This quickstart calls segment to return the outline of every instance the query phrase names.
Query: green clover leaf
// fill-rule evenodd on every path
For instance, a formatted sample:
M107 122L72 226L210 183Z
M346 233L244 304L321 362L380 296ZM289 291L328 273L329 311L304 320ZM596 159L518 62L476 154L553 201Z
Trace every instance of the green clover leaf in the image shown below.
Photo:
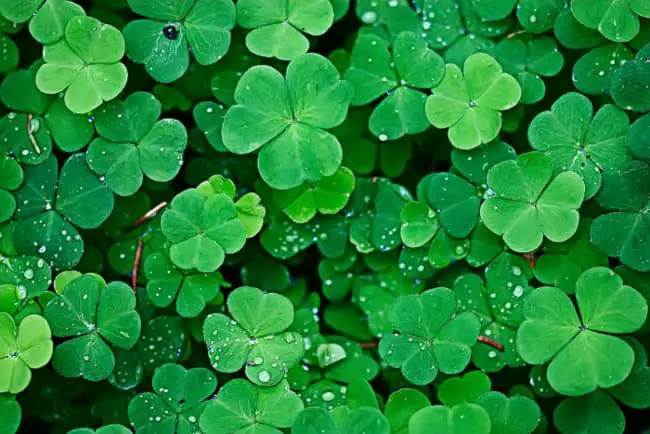
M505 253L500 255L486 267L486 279L485 284L480 277L474 274L463 274L454 281L454 289L458 301L457 312L471 312L478 316L481 323L481 334L503 346L503 351L499 351L491 346L483 343L475 345L472 350L472 361L479 368L488 372L499 371L505 367L518 367L524 365L515 348L515 337L517 329L524 319L523 310L525 297L532 291L528 284L529 278L524 259Z
M496 139L501 129L502 123L501 111L513 108L521 99L521 88L518 83L511 75L504 73L498 62L488 54L478 53L467 58L462 72L455 64L447 64L445 75L441 83L432 89L432 94L428 98L426 104L426 117L433 126L440 129L449 128L448 137L454 147L466 150L472 149Z
M65 377L81 377L91 381L99 381L109 377L115 366L115 356L108 342L117 348L130 349L137 343L141 329L140 317L135 310L135 297L131 288L122 282L112 282L107 285L97 277L92 275L85 275L69 282L61 294L56 296L45 308L44 314L50 325L54 336L67 339L56 347L53 358L53 364L58 373Z
M339 406L334 411L330 412L325 409L316 407L309 407L299 413L291 429L291 434L309 434L317 432L323 434L360 434L372 432L374 434L387 434L391 433L391 427L387 419L378 409L370 407L360 407L352 409L346 406Z
M51 284L52 274L51 269L44 259L36 257L26 256L7 257L0 254L0 284L9 284L16 287L16 295L20 301L27 297L31 299L39 296L48 291ZM12 314L15 312L7 312Z
M388 43L377 35L369 33L358 36L350 57L350 66L343 77L354 85L355 95L352 101L352 105L364 105L376 100L382 96L387 95L376 107L369 119L369 130L382 141L395 140L407 134L417 134L426 130L429 126L425 113L426 94L421 90L436 86L442 80L444 73L444 62L438 54L428 48L425 41L413 32L401 32L395 39L391 53Z
M489 415L485 409L476 404L468 403L470 404L461 404L451 408L439 405L425 407L416 412L411 418L409 422L409 434L424 434L432 432L441 432L457 434L489 434L491 431L491 421Z
M183 153L187 144L187 133L182 123L174 119L159 119L162 108L160 102L151 94L144 92L133 93L123 101L117 101L106 104L96 114L96 127L100 137L93 140L88 149L86 159L91 169L103 177L108 187L117 194L123 196L132 195L142 186L143 176L157 182L166 182L172 180L179 173L183 160Z
M127 434L132 431L128 428L119 424L110 424L97 428L96 430L89 428L78 428L68 431L68 434Z
M452 377L445 380L441 383L438 389L438 399L444 406L452 407L456 405L475 402L479 396L491 390L491 382L489 377L484 373L480 371L469 371L461 377Z
M240 0L237 4L237 22L243 29L254 29L246 35L246 46L254 54L264 57L272 57L282 60L289 61L309 51L309 40L302 33L314 36L319 36L323 34L332 26L334 19L334 10L329 0Z
M11 434L17 432L21 422L22 411L20 405L13 395L0 395L0 417L3 421L6 432Z
M555 173L569 171L577 173L584 181L586 188L586 199L593 197L600 189L602 182L602 172L620 168L629 160L625 147L629 122L627 115L613 105L608 104L599 109L593 117L593 107L588 98L580 94L572 92L564 95L554 102L550 111L545 111L537 115L530 124L528 131L528 137L532 147L537 150L542 151L552 159Z
M516 338L519 355L528 363L537 365L550 361L547 373L548 382L556 391L564 395L577 396L592 392L598 387L611 387L621 383L631 372L634 361L634 352L628 343L612 335L632 332L640 328L645 320L648 308L645 298L633 288L625 285L620 277L612 271L603 267L595 267L584 272L577 281L575 290L580 318L565 291L551 287L539 288L527 297L524 309L525 320L520 327Z
M141 393L130 400L128 407L128 417L137 432L143 434L188 432L193 432L199 429L199 419L209 401L206 401L215 390L217 385L217 378L211 371L205 368L195 368L187 370L182 366L175 364L165 364L155 370L152 381L152 388L154 393L149 392Z
M35 12L29 23L29 32L35 40L44 45L49 45L57 42L64 37L66 26L70 19L76 16L85 16L85 11L81 6L71 1L65 0L46 0L44 4Z
M35 75L41 63L36 61L29 69L23 69L9 73L0 86L0 99L12 111L0 120L0 149L14 155L19 162L30 165L42 163L49 157L53 149L52 140L64 152L75 152L85 147L94 134L94 126L87 116L73 113L67 108L63 99L41 93L36 86Z
M650 168L646 164L639 161L632 161L625 167L615 172L604 172L604 186L598 198L599 203L612 212L602 214L595 219L591 228L591 242L600 250L609 256L619 258L622 263L638 271L650 271L650 255L645 247L650 239L650 231L648 231L648 209L650 209Z
M542 100L546 92L545 82L539 76L552 77L558 75L564 64L564 59L553 38L543 37L527 40L521 37L502 39L495 49L495 55L505 72L512 75L517 79L522 91L521 103L526 104L533 104Z
M629 129L628 133L627 142L628 148L633 156L638 159L650 162L650 142L650 115L645 115L636 120Z
M36 75L36 84L40 91L46 94L55 94L65 91L64 101L67 107L74 113L80 114L89 112L100 106L103 102L112 100L125 88L128 74L126 67L120 61L124 54L124 39L119 30L94 18L83 16L76 16L71 18L66 26L64 39L44 47L43 54L44 63L39 69Z
M175 301L175 309L181 317L188 318L196 317L205 309L206 305L217 297L220 287L225 283L220 272L206 273L185 273L174 266L167 256L162 252L157 252L148 256L145 262L145 272L148 280L147 285L147 294L153 305L159 308L169 307Z
M17 23L22 23L29 20L42 4L44 0L9 0L4 2L0 6L0 15L10 21Z
M411 417L420 409L430 406L430 402L427 396L421 392L415 389L402 388L390 394L388 399L385 404L384 413L390 423L393 433L400 434L408 434L408 424Z
M342 156L341 146L335 136L325 131L343 123L353 92L352 85L342 80L331 62L318 54L306 54L296 58L287 66L286 81L279 72L269 66L258 66L250 68L239 81L235 94L236 105L230 108L226 114L222 132L223 144L230 151L239 154L248 154L262 147L258 160L258 167L261 177L273 188L283 190L297 187L305 182L313 182L334 174L341 164Z
M232 254L242 249L246 240L246 230L243 223L238 218L237 209L231 197L225 194L219 194L206 198L198 189L188 189L175 196L169 206L162 215L161 226L162 232L171 244L170 253L170 259L178 267L184 270L195 269L202 273L209 273L215 271L222 265L226 254Z
M304 406L302 401L295 393L291 391L287 382L283 381L272 387L258 387L243 379L233 379L220 388L215 399L209 402L200 418L200 427L203 432L214 434L241 434L257 432L261 433L278 434L282 433L281 429L290 427Z
M608 43L592 49L575 62L573 69L572 79L575 86L579 91L587 94L596 95L608 92L610 88L612 75L618 68L634 58L634 54L626 45L622 44Z
M572 0L571 5L571 10L577 21L589 28L596 29L606 38L616 42L626 42L631 40L636 36L639 31L640 26L639 17L650 18L650 5L643 0L599 0L595 2L587 0Z
M220 60L228 50L231 40L230 31L235 23L235 7L232 0L167 0L159 1L154 4L147 0L128 0L128 5L136 14L149 18L129 22L124 29L127 55L136 63L144 64L148 74L157 81L163 83L171 83L184 75L188 68L191 54L200 65L211 65Z
M166 363L173 363L179 361L182 353L188 344L187 334L182 319L177 316L157 316L147 322L142 331L141 336L137 344L136 349L142 362L142 365L146 373L151 373L158 367Z
M544 284L562 289L569 294L573 293L577 278L586 270L593 267L608 265L607 256L594 247L589 239L591 230L591 221L583 220L574 236L564 243L547 245L541 256L536 259L534 270L535 278Z
M554 242L562 242L567 240L577 231L579 220L578 209L582 203L585 193L585 185L580 176L573 172L563 172L553 179L552 159L539 152L530 152L521 155L515 160L505 161L494 166L488 173L488 185L496 193L482 204L480 214L486 226L494 233L501 236L509 248L517 252L529 252L538 248L542 243L544 237Z
M274 199L291 220L297 223L303 224L308 222L318 213L326 215L336 214L346 205L355 186L355 178L353 172L342 166L332 175L324 178L313 184L307 184L287 190L274 191Z
M630 60L615 70L612 76L610 92L613 100L622 109L640 112L646 112L650 110L650 89L647 85L650 75L650 44L648 44L638 51L634 60Z
M212 366L216 371L230 373L237 372L246 364L245 372L250 381L261 386L272 386L278 384L285 376L288 370L300 360L304 353L303 338L298 334L287 330L293 321L294 311L290 300L281 295L272 293L265 294L257 288L249 287L239 287L228 296L227 305L232 319L223 314L210 314L204 322L203 332Z
M553 422L560 432L568 433L573 432L597 432L607 434L622 434L625 430L625 416L614 400L608 394L603 391L598 390L587 395L565 399L558 405L553 413Z
M480 197L475 187L464 179L452 173L433 173L422 178L418 184L418 197L429 204L435 212L441 227L451 236L457 238L465 238L472 232L478 220L480 201Z
M542 420L542 414L538 405L533 399L523 396L516 396L508 397L502 393L494 391L490 391L479 396L474 402L485 409L490 418L492 431L505 434L526 434L534 432Z
M23 182L24 175L20 164L15 160L5 156L6 157L0 157L0 173L4 174L0 181L0 223L7 221L12 217L16 209L16 202L14 196L9 192L19 188Z
M456 298L453 292L446 288L435 288L418 295L401 296L395 301L390 318L396 334L385 336L380 340L379 349L381 357L392 367L400 368L406 379L417 385L429 384L436 378L439 371L445 374L453 374L461 372L470 361L472 347L476 341L480 328L479 320L474 314L464 313L454 316Z
M405 204L401 211L400 215L402 222L400 229L400 235L401 239L407 247L414 248L421 247L430 241L438 231L439 225L435 212L425 204L421 202L413 201Z
M52 355L53 345L50 328L46 320L41 315L30 315L25 317L17 327L14 320L8 313L0 312L0 393L9 393L16 394L22 391L29 385L32 375L30 369L37 369L43 367L49 362Z
M23 254L42 257L56 269L63 269L72 267L78 263L84 251L84 243L75 226L84 229L96 228L104 222L113 209L114 203L113 195L101 181L87 167L84 154L76 154L68 158L61 169L57 183L58 161L53 155L38 166L29 166L24 168L25 178L23 186L14 193L18 204L16 212L16 222L14 230L14 240L17 251Z

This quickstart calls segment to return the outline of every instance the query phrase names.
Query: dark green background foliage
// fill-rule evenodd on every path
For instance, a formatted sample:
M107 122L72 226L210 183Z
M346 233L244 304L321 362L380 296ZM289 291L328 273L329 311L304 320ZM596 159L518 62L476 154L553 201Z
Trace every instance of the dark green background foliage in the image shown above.
M650 321L650 0L0 0L0 434L28 433L117 434L318 434L592 434L650 433Z

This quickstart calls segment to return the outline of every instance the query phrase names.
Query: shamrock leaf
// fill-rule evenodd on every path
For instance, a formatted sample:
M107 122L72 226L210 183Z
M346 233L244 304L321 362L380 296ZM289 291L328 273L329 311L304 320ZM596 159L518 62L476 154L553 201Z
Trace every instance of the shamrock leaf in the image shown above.
M8 257L0 255L0 284L10 284L15 287L16 293L21 302L25 297L32 298L40 296L48 290L51 284L52 274L51 269L47 263L42 258L27 256Z
M455 294L447 288L435 288L419 294L399 297L395 302L390 316L393 327L398 333L382 337L379 346L380 355L390 366L400 368L406 379L417 385L424 385L432 382L440 371L445 374L453 374L461 372L468 365L471 355L471 347L476 341L480 327L479 319L472 313L463 313L454 317L456 302Z
M71 1L65 0L46 0L44 4L35 12L29 23L29 32L35 40L44 45L49 45L54 43L63 38L66 26L70 19L76 16L85 16L85 11L81 6Z
M609 92L612 76L615 71L626 63L634 58L634 53L624 44L607 43L591 50L576 61L573 68L572 79L575 86L579 91L588 94L596 95Z
M100 137L93 140L89 147L86 159L92 170L103 176L108 187L117 194L123 196L132 195L141 187L144 175L155 182L164 182L172 180L181 169L183 153L187 144L187 133L182 123L174 119L159 119L161 112L160 102L151 94L144 92L138 92L127 97L125 101L112 102L103 106L96 114L96 127Z
M441 226L450 236L458 238L465 238L472 232L478 220L480 197L475 187L464 179L452 173L433 173L422 178L418 184L418 197L426 202L434 209Z
M205 368L194 368L188 370L178 364L165 364L156 369L152 381L152 388L155 393L147 392L135 396L128 404L128 416L137 433L162 433L193 432L199 429L199 419L209 401L206 401L215 390L217 385L217 379L211 371Z
M577 21L589 28L598 30L602 35L611 40L617 42L626 42L631 40L636 36L639 31L640 26L639 17L650 18L650 6L644 0L602 0L595 3L588 0L572 0L571 5L571 10Z
M206 198L198 189L188 189L175 196L169 206L162 215L161 226L162 232L171 244L170 253L170 259L178 267L185 270L195 269L202 273L209 273L215 271L222 265L226 254L232 254L242 249L246 239L246 230L243 224L237 217L237 210L232 198L225 194L219 194Z
M188 340L182 319L177 316L157 316L147 322L143 329L137 344L136 349L142 362L142 365L146 373L151 373L158 367L166 363L172 363L177 362L180 358L184 348L187 348Z
M465 61L463 71L454 64L447 64L445 75L441 83L432 89L432 94L428 98L426 104L426 117L437 128L449 128L448 137L454 147L467 150L489 142L495 139L501 130L502 122L501 112L514 107L521 100L521 87L511 75L504 73L498 62L487 54L479 53L471 56Z
M577 281L575 291L580 318L568 297L562 290L550 287L539 288L527 297L524 309L525 320L520 327L516 338L519 355L528 363L537 365L550 361L547 373L549 384L559 393L572 396L583 395L593 391L598 387L611 387L621 383L630 374L634 361L634 354L630 345L612 334L630 333L640 328L645 320L648 308L645 298L634 289L623 284L622 279L612 271L603 267L595 267L584 272Z
M310 220L319 212L325 215L337 214L346 204L355 186L355 178L353 173L345 167L340 167L333 175L326 177L311 185L307 184L287 190L274 191L274 199L293 222L304 224Z
M221 285L225 283L220 272L209 273L185 273L174 266L167 256L162 252L157 252L148 256L145 262L145 272L148 280L147 287L147 294L154 306L161 308L168 307L175 301L176 310L181 317L190 318L198 316L205 308L207 303L211 302L218 294Z
M39 69L36 75L36 85L44 94L55 94L65 91L64 103L74 113L87 113L99 107L103 102L112 100L122 91L126 84L128 73L126 68L120 61L124 54L124 39L119 30L94 18L83 16L75 16L70 19L65 28L65 35L63 39L53 44L45 46L43 52L44 63Z
M358 252L367 254L374 251L385 252L392 250L400 246L401 242L399 230L401 225L401 211L405 204L413 200L409 192L404 187L394 184L387 179L382 178L374 180L368 179L359 179L354 192L346 208L349 212L345 215L351 220L349 231L349 239Z
M16 208L16 201L10 191L18 189L21 185L23 181L23 172L19 163L15 160L8 157L0 157L0 171L3 175L2 179L0 179L0 223L7 221L13 216Z
M68 431L68 434L127 434L131 432L131 430L123 425L115 424L109 424L111 425L106 425L94 430L90 428L78 428Z
M574 236L566 242L561 244L550 244L544 249L544 253L536 259L534 270L535 278L544 284L553 286L562 289L569 294L573 293L577 278L586 270L593 267L608 265L607 256L594 247L589 238L590 234L591 222L583 220Z
M411 248L421 247L431 240L438 231L439 225L435 212L425 204L421 202L412 201L405 204L401 211L400 215L402 222L400 229L400 236L405 245Z
M491 382L489 377L485 373L478 371L469 371L461 377L451 377L442 382L438 390L438 399L444 406L452 407L456 405L475 402L479 396L491 390Z
M485 343L480 343L473 347L472 360L477 367L488 372L500 371L504 366L515 367L522 366L522 361L515 348L515 339L516 331L524 319L523 310L525 297L531 292L528 282L529 278L524 259L505 253L500 255L486 267L485 282L478 276L474 274L463 274L454 281L454 289L458 301L457 312L471 312L478 316L481 323L481 334L487 337L503 347L503 351L499 351L495 348Z
M542 414L538 405L533 399L522 396L516 396L508 397L502 393L494 391L489 391L479 396L474 402L485 409L490 417L492 432L508 434L526 434L534 432L540 423L542 418Z
M230 373L236 372L246 365L246 375L253 383L263 386L272 386L278 384L284 377L287 371L301 359L304 353L302 336L294 332L286 331L293 321L294 315L293 307L289 299L281 295L272 293L265 294L257 288L249 287L240 287L230 294L227 301L228 309L233 319L223 314L210 314L204 322L203 332L212 366L216 371Z
M329 0L242 0L237 3L237 22L243 29L254 29L246 35L246 46L254 54L264 57L272 57L282 60L290 61L303 54L309 50L309 40L302 33L314 36L319 36L323 34L332 26L334 19L334 10Z
M390 423L393 433L400 434L408 434L408 424L410 419L417 411L430 405L430 402L426 395L415 389L404 388L390 394L388 399L385 404L384 413Z
M203 432L214 434L240 434L256 432L262 432L270 434L280 434L282 428L289 428L303 409L303 402L295 393L291 391L286 381L282 381L272 387L258 387L243 379L233 379L220 388L214 400L210 400L200 418L200 427Z
M416 412L411 418L409 422L409 434L423 434L433 432L441 432L457 434L489 434L491 431L491 423L489 415L485 409L478 405L469 403L471 404L461 404L451 408L439 405L425 407Z
M374 110L369 120L370 131L382 141L397 139L407 134L416 134L425 131L429 126L424 109L427 95L421 90L436 86L441 80L444 74L444 62L438 54L428 48L425 41L413 32L401 32L395 39L391 53L388 43L380 36L369 33L358 36L350 58L350 66L343 77L354 85L355 93L352 105L364 105L374 101L385 94L387 95Z
M17 23L22 23L28 21L42 4L44 0L11 0L5 1L0 5L0 15L10 21Z
M44 314L50 325L54 336L62 338L70 338L57 346L54 352L53 363L56 370L64 377L82 377L91 381L98 381L108 378L115 366L115 357L109 343L118 348L129 349L135 345L140 335L141 323L139 315L135 310L135 297L131 288L122 282L112 282L107 285L96 276L86 275L70 281L61 294L56 296L45 308Z
M619 258L622 263L638 271L650 271L650 257L645 246L650 238L650 233L647 229L648 215L648 210L650 206L650 191L648 183L650 179L650 169L646 164L639 161L632 161L624 168L616 172L612 171L604 173L604 186L598 198L599 203L613 212L600 215L594 221L591 228L591 241L596 247L609 256Z
M163 83L170 83L181 77L189 69L190 51L200 66L214 64L224 56L230 45L231 38L230 31L235 23L235 9L232 0L165 0L154 4L147 0L128 0L128 6L137 14L150 19L131 20L124 29L127 55L136 63L144 64L148 74L157 81Z
M627 115L610 103L600 108L592 118L593 107L588 98L580 94L571 92L562 96L552 105L551 110L540 113L532 121L528 130L528 137L532 147L537 150L542 151L552 159L555 173L570 171L577 173L584 181L586 188L586 199L593 197L600 189L602 181L602 172L619 168L625 164L629 158L625 149L629 121Z
M546 87L540 76L547 77L556 76L563 67L564 59L553 38L547 37L526 40L521 37L503 38L495 48L495 55L505 72L514 76L520 85L522 93L521 102L525 104L535 104L544 98Z
M516 160L505 161L494 166L488 173L488 185L496 193L482 204L480 214L486 226L496 234L502 236L508 247L517 252L526 252L533 251L541 245L544 237L554 242L562 242L567 240L577 231L579 220L578 209L582 203L585 193L585 184L575 172L563 172L553 179L552 159L544 154L537 152L530 152L519 156Z
M650 162L650 115L645 115L636 120L629 129L628 133L627 142L628 148L633 156L638 159Z
M593 432L617 434L622 434L625 430L625 416L616 403L607 393L598 390L584 396L569 398L564 400L558 405L553 413L553 421L558 430L563 433L580 432Z
M21 407L13 395L0 395L0 416L2 419L7 433L13 433L17 432L20 425L22 412Z
M17 327L13 318L8 314L0 311L0 393L8 393L16 394L24 390L31 381L31 369L37 369L46 365L52 356L53 346L50 329L46 320L41 315L30 315L24 318Z
M315 182L326 176L333 175L341 164L342 152L340 144L336 137L324 130L338 126L345 117L353 92L352 85L342 80L333 65L325 58L316 54L306 54L296 58L287 66L286 81L279 72L269 66L258 66L250 68L239 81L235 95L236 105L230 108L226 114L222 132L223 144L230 151L239 154L250 153L262 147L258 160L258 168L261 176L272 188L283 190L297 187L305 182Z
M24 164L39 164L47 159L52 151L52 140L62 150L66 152L73 152L81 149L86 146L94 133L94 127L87 116L73 113L67 108L63 99L41 93L35 85L35 74L41 62L36 62L27 70L23 69L9 73L0 86L0 98L5 105L13 111L8 114L0 120L0 149L13 154L18 161Z
M638 51L634 60L630 60L616 69L612 75L610 92L613 100L622 109L640 112L646 112L650 110L650 91L647 85L650 75L650 44L648 44Z
M299 413L291 429L291 434L310 434L315 432L325 434L360 434L372 432L374 434L389 434L391 431L391 427L387 419L378 409L369 407L350 408L346 406L340 406L330 412L322 408L314 407L309 407Z
M38 166L29 166L24 168L25 177L23 186L14 193L19 205L16 211L16 222L14 230L14 241L18 252L28 255L39 256L49 262L56 269L70 268L78 263L84 251L84 243L75 226L84 229L96 228L104 222L113 209L114 203L113 195L99 179L87 168L84 154L77 154L68 158L61 169L57 183L58 161L53 155Z

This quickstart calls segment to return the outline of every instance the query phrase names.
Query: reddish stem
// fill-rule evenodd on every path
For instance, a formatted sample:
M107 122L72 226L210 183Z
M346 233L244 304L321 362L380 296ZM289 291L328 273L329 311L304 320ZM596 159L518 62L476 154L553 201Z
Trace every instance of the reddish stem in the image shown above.
M132 286L134 293L137 292L137 286L138 272L141 260L143 248L143 241L142 237L138 237L138 243L136 251L132 274Z
M366 349L376 348L378 345L378 343L376 342L361 342L360 344L361 348Z
M482 335L478 337L478 341L488 345L500 351L504 351L505 349L503 345L485 336L482 336Z
M156 216L157 213L168 204L167 202L163 201L150 210L141 217L132 225L131 225L130 229L134 229L138 227L140 225L148 220L149 220Z
M521 34L526 33L526 30L522 30L524 29L508 34L505 38L508 39L510 39L516 36Z
M535 268L535 254L532 252L528 252L530 253L525 253L523 256L528 262L532 270L533 269Z
M28 136L29 139L36 153L39 154L41 153L41 150L33 134L32 128L32 124L33 116L30 112L27 117L27 124L26 128Z

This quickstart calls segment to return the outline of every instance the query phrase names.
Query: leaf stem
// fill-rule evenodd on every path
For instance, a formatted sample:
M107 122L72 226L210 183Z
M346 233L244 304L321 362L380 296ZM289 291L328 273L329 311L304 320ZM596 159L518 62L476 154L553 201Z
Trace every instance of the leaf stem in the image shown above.
M532 252L527 253L523 254L523 256L528 262L532 270L533 269L535 268L535 254Z
M30 112L27 117L27 123L26 128L28 137L34 149L37 154L41 154L41 150L33 134L32 128L32 124L33 116Z
M485 336L481 335L478 337L478 341L488 345L502 352L505 350L505 347L501 344Z
M130 229L134 229L136 228L143 223L151 219L156 216L157 213L168 204L166 201L163 201L147 212L134 223L131 225Z
M143 247L143 241L142 237L138 237L138 242L134 262L132 273L132 287L135 294L137 291L137 286L138 272L140 265L142 255Z
M361 348L365 349L376 348L377 348L378 344L377 342L361 342L360 344Z

